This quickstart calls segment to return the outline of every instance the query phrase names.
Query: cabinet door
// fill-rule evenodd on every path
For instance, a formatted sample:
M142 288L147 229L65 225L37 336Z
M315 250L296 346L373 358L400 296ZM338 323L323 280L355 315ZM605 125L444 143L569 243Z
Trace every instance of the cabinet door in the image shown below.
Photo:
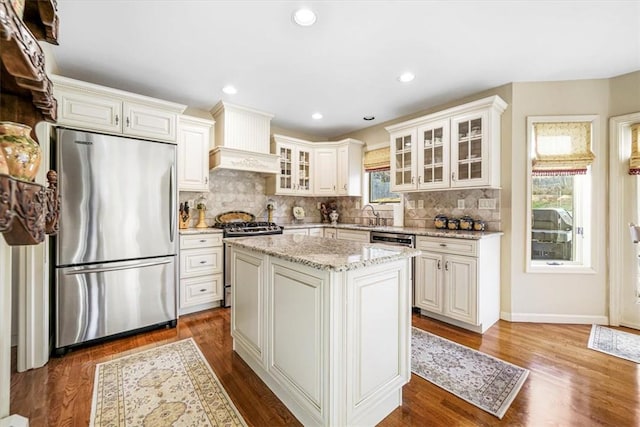
M296 235L309 235L309 229L305 228L300 228L286 229L286 227L283 231L283 234Z
M62 125L66 125L88 129L106 131L112 133L122 133L122 102L116 99L94 95L85 95L81 93L69 92L62 90L56 90L56 96L59 102L58 113L58 123Z
M391 134L391 187L392 191L401 191L412 190L416 188L416 173L415 171L417 163L415 153L417 129L406 131Z
M364 231L344 229L336 229L336 239L355 241L365 243L370 243L370 235L369 231Z
M208 161L208 152L211 134L211 128L208 126L186 123L181 121L178 136L178 186L179 190L197 191L208 191L208 178L209 174Z
M294 192L294 160L294 147L291 145L279 144L277 148L280 159L280 172L277 178L277 183L276 194L293 194Z
M311 236L323 237L324 236L324 232L322 228L310 228L308 234Z
M416 257L415 266L415 306L427 310L438 313L442 313L444 309L443 280L443 268L444 262L442 254L427 252L423 252L420 256Z
M296 179L296 185L295 189L297 194L312 194L313 192L311 173L312 173L312 149L301 148L299 147L296 151L297 168Z
M136 136L158 140L164 140L174 142L176 141L176 133L177 115L174 113L144 105L129 102L125 102L123 107L124 121L123 133L132 136Z
M445 188L449 187L449 181L450 159L449 120L444 120L425 125L418 128L417 166L418 182L418 188L423 189L430 189Z
M336 195L337 191L336 190L336 160L337 156L335 148L319 148L315 150L315 176L314 180L315 184L315 195Z
M324 231L324 237L326 238L330 238L334 239L337 238L337 230L333 228L325 228Z
M451 121L451 187L466 187L485 186L489 184L489 158L487 134L488 130L488 112L484 111L460 116L453 117Z
M447 255L444 259L445 281L445 300L444 315L469 323L476 325L478 324L477 311L477 261L475 258L451 255Z
M223 272L223 257L223 247L214 247L212 248L182 250L180 253L180 277L183 278L193 277L203 275L221 273Z
M349 176L350 172L349 167L349 146L341 146L336 151L337 155L337 159L336 166L337 164L336 179L336 186L338 195L350 195L349 190Z

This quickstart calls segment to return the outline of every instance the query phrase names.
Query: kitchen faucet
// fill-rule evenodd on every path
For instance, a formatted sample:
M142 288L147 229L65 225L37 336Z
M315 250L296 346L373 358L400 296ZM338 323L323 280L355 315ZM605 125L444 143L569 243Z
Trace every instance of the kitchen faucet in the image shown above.
M379 225L380 225L380 220L379 216L380 214L378 211L377 213L375 209L371 204L367 204L362 208L362 212L364 212L367 207L371 208L371 210L375 218L375 225ZM374 224L371 223L373 222L370 218L369 221L369 225L374 225Z

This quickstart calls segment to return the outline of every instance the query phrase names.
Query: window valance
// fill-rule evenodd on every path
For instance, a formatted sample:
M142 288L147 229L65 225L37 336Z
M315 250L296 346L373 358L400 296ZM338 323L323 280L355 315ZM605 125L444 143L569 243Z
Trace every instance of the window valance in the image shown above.
M364 153L364 168L366 172L381 171L390 169L390 147L387 147L368 151Z
M631 126L631 153L629 161L629 175L640 175L640 122Z
M538 122L533 124L533 136L535 156L533 162L532 172L534 176L563 175L577 175L586 173L587 167L591 165L595 157L591 149L591 122Z

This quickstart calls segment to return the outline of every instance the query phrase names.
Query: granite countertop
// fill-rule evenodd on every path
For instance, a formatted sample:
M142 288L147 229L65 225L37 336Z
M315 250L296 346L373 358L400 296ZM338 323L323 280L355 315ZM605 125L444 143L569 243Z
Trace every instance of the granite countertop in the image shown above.
M329 228L348 229L368 231L377 231L395 233L402 233L413 234L417 236L440 237L465 239L478 240L483 238L499 236L503 235L503 232L486 231L482 232L478 231L455 230L428 228L406 227L382 226L372 226L357 224L344 224L338 223L335 227L326 223L302 223L300 224L287 224L281 225L286 229L313 228Z
M252 250L286 260L305 265L309 267L322 270L343 271L352 270L378 264L382 264L405 258L409 258L421 254L419 250L411 248L365 243L343 240L330 240L320 237L300 235L268 235L270 236L248 237L224 239L224 243Z
M214 228L187 228L185 229L179 229L179 234L183 235L202 234L209 234L218 233L222 234L223 230L222 229Z

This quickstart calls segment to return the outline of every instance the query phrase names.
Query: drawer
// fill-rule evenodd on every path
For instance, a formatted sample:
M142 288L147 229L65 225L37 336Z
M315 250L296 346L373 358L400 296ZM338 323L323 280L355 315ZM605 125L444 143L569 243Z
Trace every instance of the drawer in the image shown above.
M180 308L183 308L217 301L222 299L223 281L223 274L216 274L214 275L201 276L193 278L180 280Z
M418 236L416 240L416 245L417 249L470 256L477 256L477 241L464 239L451 238L429 237Z
M283 231L283 234L294 235L308 235L309 233L309 229L305 228L286 229L286 227Z
M310 228L309 231L309 235L312 236L324 237L324 232L323 228Z
M325 228L324 231L324 237L327 238L331 238L335 239L336 237L336 229L330 228Z
M180 253L180 278L192 277L194 276L210 274L222 273L223 269L223 247L215 247L213 248L196 249L182 250Z
M370 235L369 231L363 231L343 229L336 229L336 239L348 240L366 243L370 243Z
M183 235L180 236L180 250L188 249L209 247L218 246L222 246L222 233L209 233L205 234Z

